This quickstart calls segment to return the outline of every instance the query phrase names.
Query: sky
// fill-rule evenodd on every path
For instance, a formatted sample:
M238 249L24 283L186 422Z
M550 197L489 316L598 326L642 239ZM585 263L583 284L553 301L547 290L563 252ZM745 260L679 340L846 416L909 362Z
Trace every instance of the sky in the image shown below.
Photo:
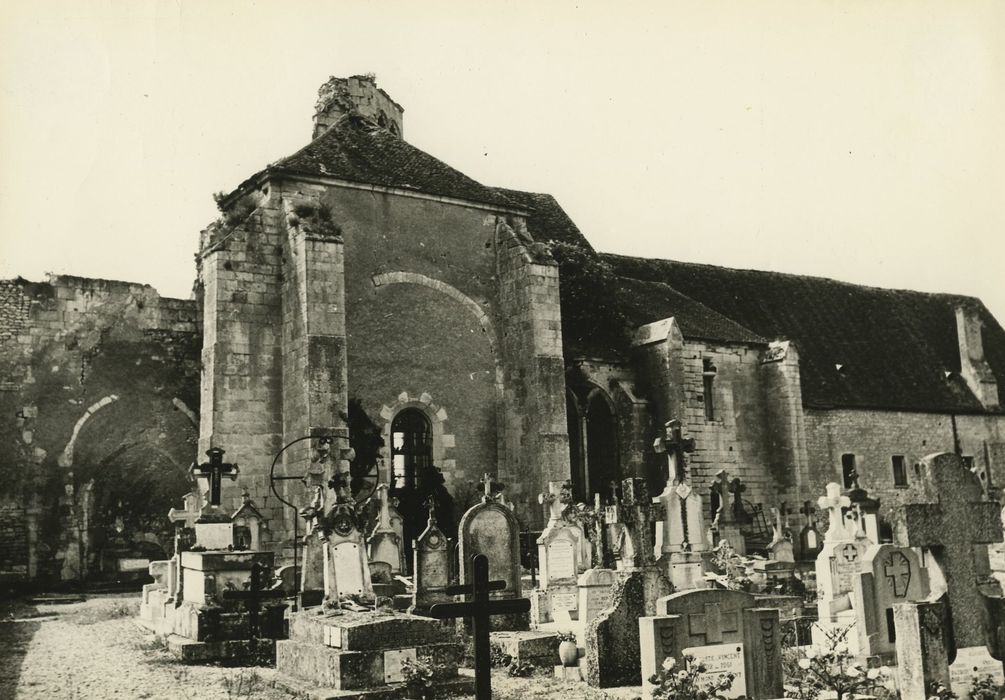
M246 177L308 143L317 88L331 75L376 74L378 84L403 106L405 139L485 184L552 193L600 251L830 277L867 285L979 296L1005 324L1005 70L1005 4L996 0L758 0L682 2L399 2L176 0L6 0L0 8L0 278L42 279L49 272L150 283L166 296L190 296L199 231L217 216L211 193L235 188Z

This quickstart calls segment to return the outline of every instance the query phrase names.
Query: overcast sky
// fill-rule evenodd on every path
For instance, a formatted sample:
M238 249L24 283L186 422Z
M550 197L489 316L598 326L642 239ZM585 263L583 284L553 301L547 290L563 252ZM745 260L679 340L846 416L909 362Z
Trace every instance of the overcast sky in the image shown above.
M215 216L212 192L232 189L244 178L308 142L317 87L329 76L374 72L381 87L403 106L405 139L486 184L553 193L598 250L824 276L865 284L979 295L1005 324L1005 3L992 0L649 2L399 3L195 0L101 2L4 0L0 16L0 277L39 279L51 272L146 282L170 297L190 295L198 234Z

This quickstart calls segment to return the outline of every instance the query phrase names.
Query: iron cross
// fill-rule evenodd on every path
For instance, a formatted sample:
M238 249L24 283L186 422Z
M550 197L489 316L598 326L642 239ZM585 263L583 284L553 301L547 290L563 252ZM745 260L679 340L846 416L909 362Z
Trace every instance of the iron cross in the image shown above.
M235 480L239 472L238 464L223 463L223 456L226 452L222 448L214 447L206 451L209 461L208 463L198 464L193 463L190 470L195 475L208 478L210 485L210 494L209 505L218 507L221 503L221 495L222 477L227 476L230 480Z
M502 590L506 585L504 581L489 581L489 566L488 557L483 554L478 554L473 557L473 577L471 585L459 585L446 588L445 592L450 595L466 594L472 596L468 602L433 604L427 615L439 619L449 619L463 617L471 618L475 652L476 692L476 700L491 700L490 621L491 615L525 612L530 609L530 600L525 598L490 600L489 595L491 590Z

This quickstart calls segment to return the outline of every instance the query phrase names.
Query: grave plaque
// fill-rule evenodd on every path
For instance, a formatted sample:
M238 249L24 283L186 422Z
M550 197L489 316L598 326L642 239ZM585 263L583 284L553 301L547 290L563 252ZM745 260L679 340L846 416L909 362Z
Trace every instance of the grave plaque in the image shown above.
M579 592L579 620L587 623L596 618L599 613L610 605L612 601L611 591L614 581L614 571L607 569L591 569L581 574L578 580Z
M403 663L405 659L415 662L417 657L415 648L397 649L385 651L383 655L384 669L384 683L397 683L404 682L405 678L403 672Z
M491 492L491 477L486 474L483 480L485 491L482 501L466 511L462 517L459 526L459 542L460 578L462 583L471 584L471 559L479 554L485 554L489 562L489 579L505 581L504 590L493 592L493 598L518 598L521 594L519 545L519 524L511 511L496 501Z
M975 681L979 678L991 676L998 685L1005 683L1005 673L1002 662L993 658L985 646L961 648L957 650L956 659L949 667L949 672L952 690L961 697L969 691Z
M560 591L552 594L551 598L552 610L561 610L574 611L578 609L577 595L575 591Z
M575 545L570 539L558 538L549 543L547 550L549 569L549 576L551 580L572 578L576 577Z
M360 545L354 542L343 542L333 547L331 555L331 564L336 573L338 584L338 589L341 594L354 595L364 594L365 589L364 575L360 566L361 556Z
M692 664L703 664L706 668L706 675L713 677L723 674L732 673L735 677L729 690L723 692L726 698L736 698L745 696L747 692L744 663L744 651L742 643L735 643L685 648L682 654L693 656Z

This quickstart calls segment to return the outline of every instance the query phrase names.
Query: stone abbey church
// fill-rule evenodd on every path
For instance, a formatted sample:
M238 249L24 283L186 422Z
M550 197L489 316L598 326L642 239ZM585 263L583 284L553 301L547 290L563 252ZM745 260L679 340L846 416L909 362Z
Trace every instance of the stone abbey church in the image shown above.
M689 458L690 475L706 502L716 472L741 478L750 505L798 507L822 494L827 482L859 483L888 508L916 477L914 464L925 455L946 450L964 455L989 489L1005 484L1005 420L997 383L1005 378L1005 331L977 298L858 286L828 279L614 255L597 252L552 196L482 185L406 142L402 109L368 76L329 80L319 91L311 141L302 149L252 175L231 193L218 196L221 215L199 237L193 299L167 299L143 284L60 276L44 281L0 280L0 582L79 579L103 571L110 551L161 559L172 543L167 513L190 488L189 465L214 446L241 471L224 489L225 505L232 512L247 498L264 518L263 546L290 554L294 516L269 487L272 459L287 443L309 434L334 436L333 458L348 461L353 477L388 482L413 520L423 494L436 487L451 494L456 519L478 496L486 472L500 482L525 529L539 529L544 519L536 498L550 480L570 479L579 499L610 498L612 480L644 475L653 494L664 487L666 461L652 448L666 421L679 418L697 446ZM274 473L297 476L313 468L309 440L285 451ZM276 486L287 500L305 504L304 488L294 479Z

